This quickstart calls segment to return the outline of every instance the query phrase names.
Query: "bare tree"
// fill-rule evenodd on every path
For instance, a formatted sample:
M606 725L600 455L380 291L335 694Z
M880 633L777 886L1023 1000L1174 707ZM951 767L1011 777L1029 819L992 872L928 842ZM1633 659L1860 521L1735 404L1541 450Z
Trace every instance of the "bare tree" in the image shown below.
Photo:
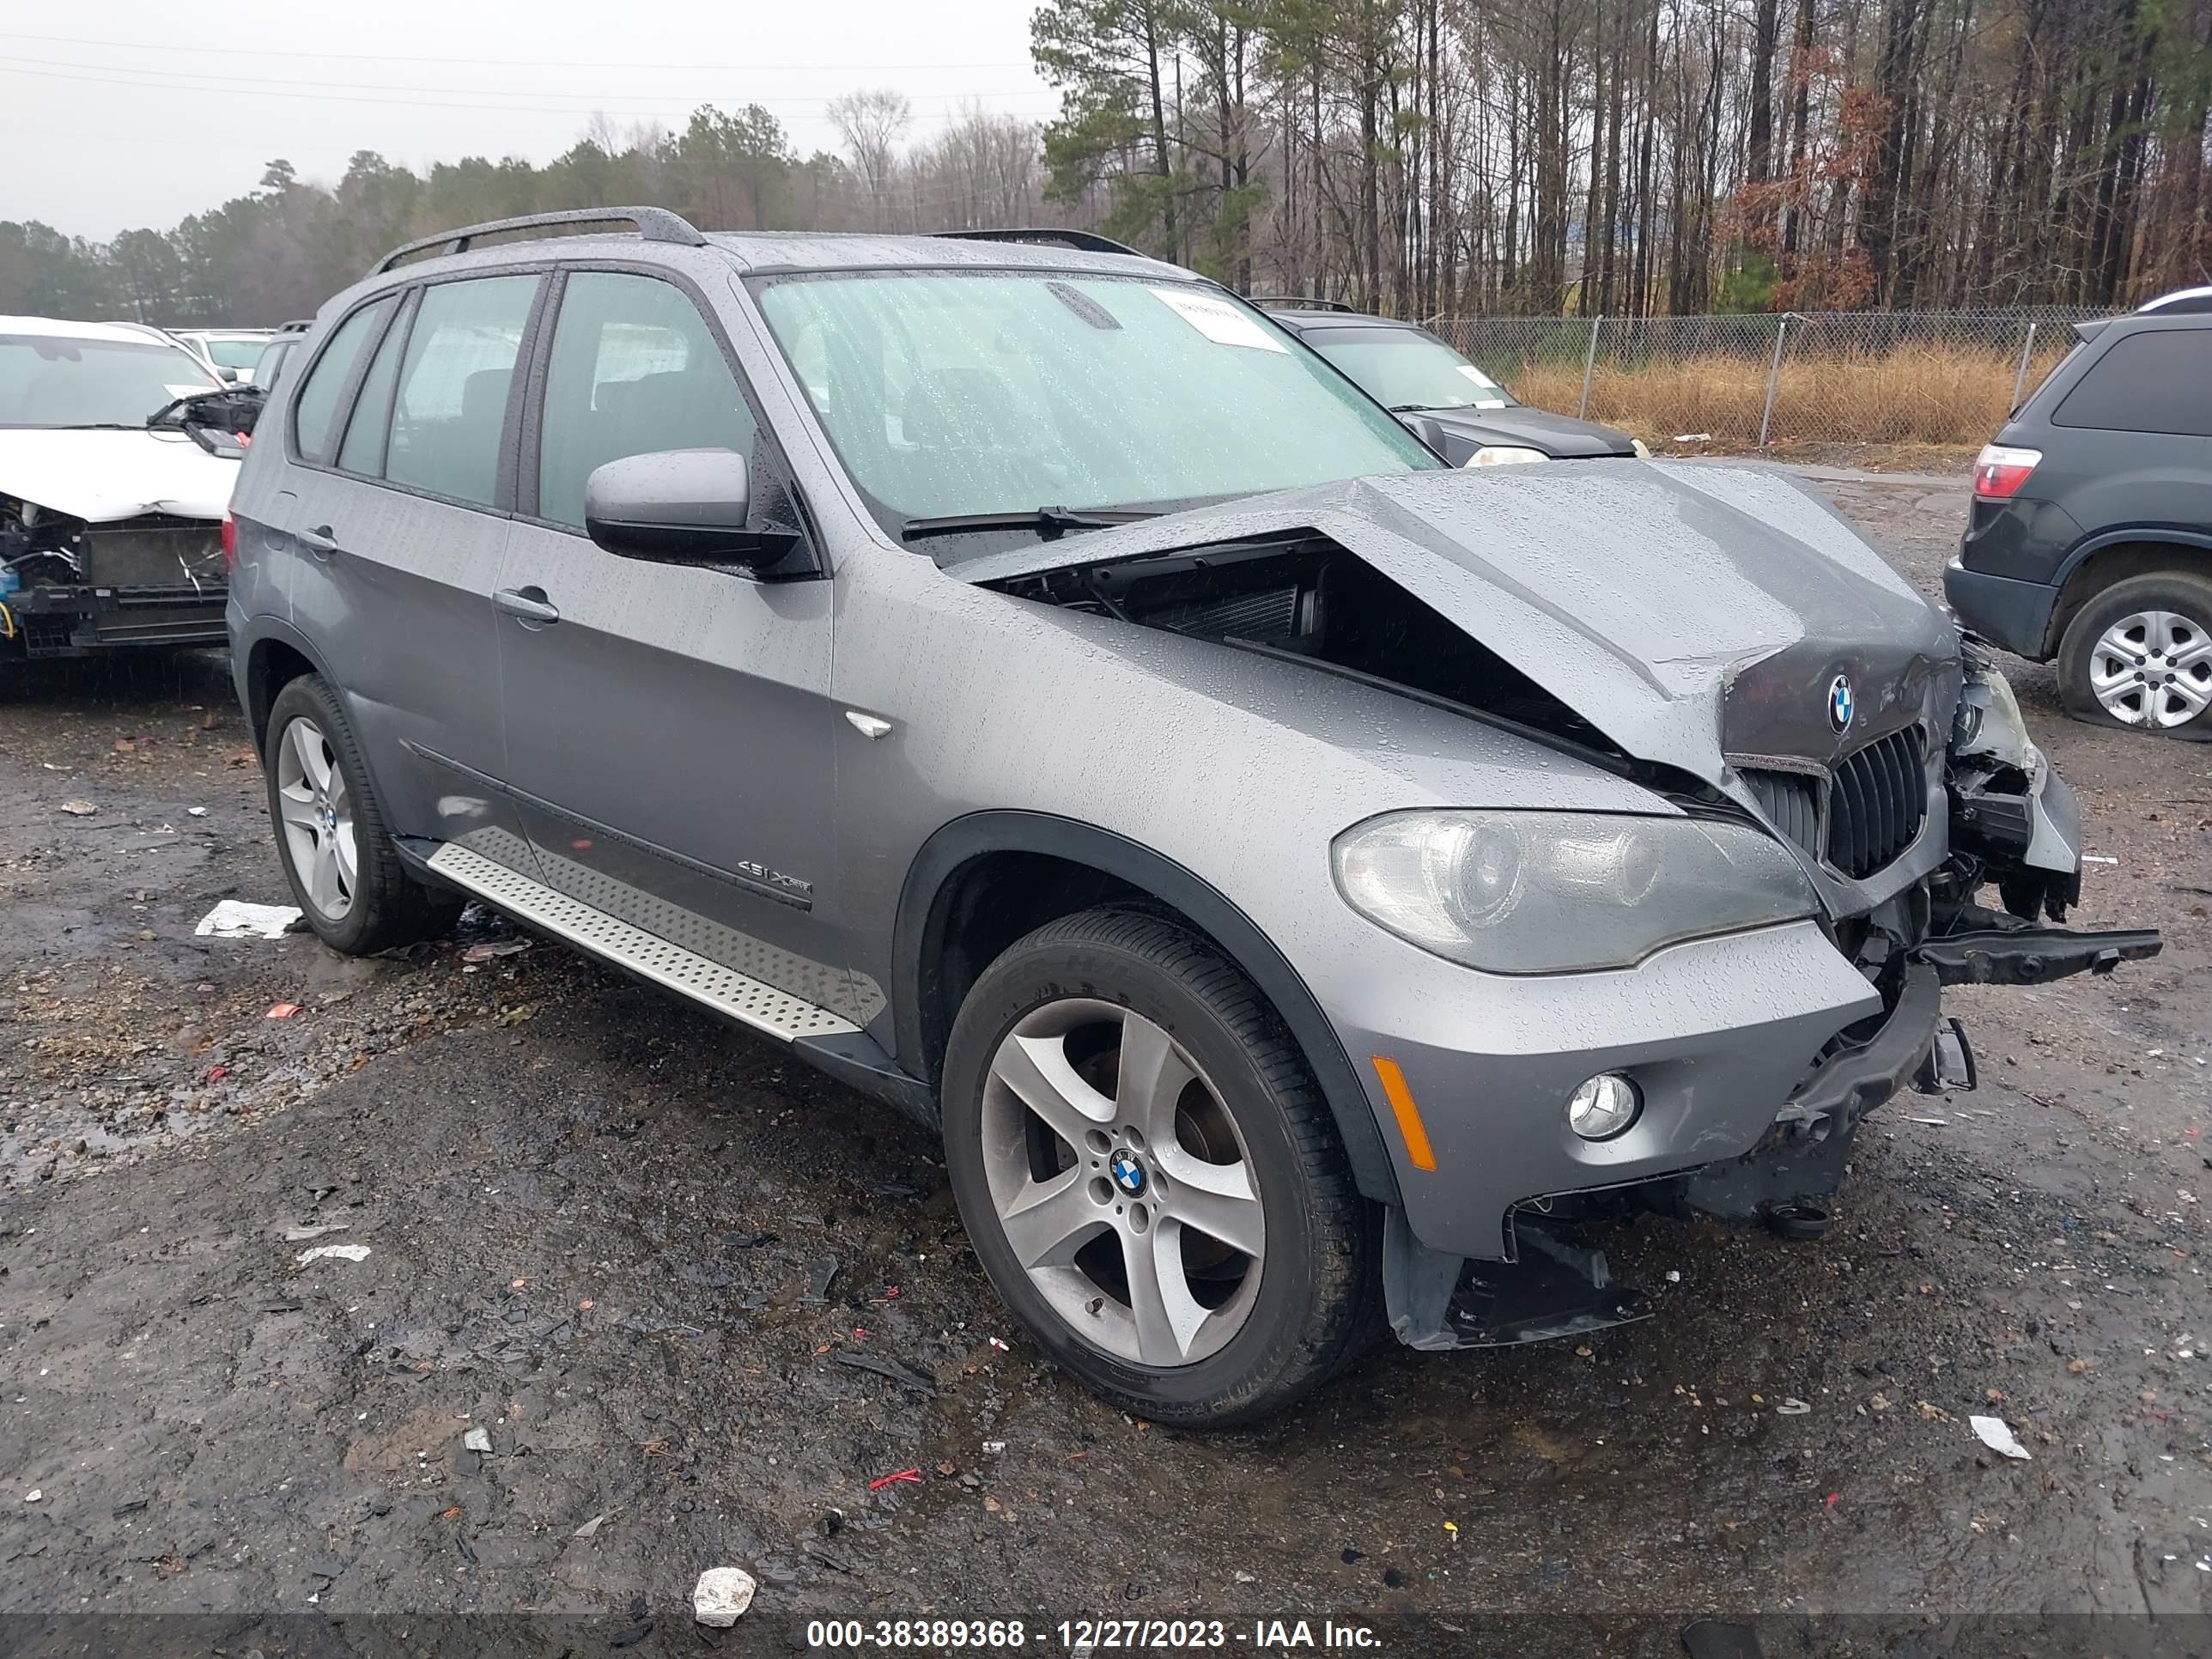
M830 100L825 112L840 134L867 195L871 210L870 228L884 228L884 210L889 198L896 159L896 145L912 122L910 102L903 94L886 88L851 91Z

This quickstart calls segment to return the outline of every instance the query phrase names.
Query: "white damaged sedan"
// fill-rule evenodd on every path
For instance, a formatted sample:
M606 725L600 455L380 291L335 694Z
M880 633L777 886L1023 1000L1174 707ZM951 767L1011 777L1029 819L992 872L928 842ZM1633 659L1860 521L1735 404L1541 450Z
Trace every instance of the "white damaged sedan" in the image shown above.
M32 661L132 648L222 645L227 583L222 529L251 416L223 408L229 393L191 353L152 329L0 315L0 676L21 675Z

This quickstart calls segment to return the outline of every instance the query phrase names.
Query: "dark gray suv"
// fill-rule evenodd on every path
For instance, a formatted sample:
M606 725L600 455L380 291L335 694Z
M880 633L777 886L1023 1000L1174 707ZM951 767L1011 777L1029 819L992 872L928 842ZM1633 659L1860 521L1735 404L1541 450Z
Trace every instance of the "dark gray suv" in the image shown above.
M2082 720L2179 737L2212 738L2212 317L2195 295L2179 295L2128 316L2075 325L2075 345L1977 459L1972 520L1946 576L1946 596L1959 618L2002 647L2039 662L2054 660L2065 707Z
M1563 1336L1641 1316L1592 1230L1633 1210L1700 1211L1817 1235L1863 1116L1900 1086L1970 1087L1972 1058L1939 994L1955 981L2038 983L2156 951L2156 935L2060 930L2081 878L2074 799L2027 735L2002 677L1828 507L1775 471L1605 461L1459 471L1266 315L1192 274L1083 237L714 235L642 209L478 227L400 250L325 307L273 395L239 483L229 627L285 869L317 934L340 951L377 951L439 931L469 896L722 1015L932 1126L979 1261L1041 1348L1127 1408L1182 1424L1234 1422L1277 1407L1344 1365L1382 1325L1428 1349ZM617 218L635 234L545 234Z

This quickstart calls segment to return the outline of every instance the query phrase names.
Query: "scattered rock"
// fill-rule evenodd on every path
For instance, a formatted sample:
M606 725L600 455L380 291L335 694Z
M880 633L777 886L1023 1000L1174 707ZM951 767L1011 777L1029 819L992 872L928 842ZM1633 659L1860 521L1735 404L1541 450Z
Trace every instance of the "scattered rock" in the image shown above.
M61 802L60 810L68 815L82 817L93 816L100 810L94 801L79 798L75 798Z
M480 1426L471 1428L463 1437L463 1443L465 1449L480 1454L489 1454L492 1449L488 1431Z
M750 1606L757 1586L752 1575L738 1567L717 1567L702 1572L691 1596L696 1623L717 1629L732 1627Z

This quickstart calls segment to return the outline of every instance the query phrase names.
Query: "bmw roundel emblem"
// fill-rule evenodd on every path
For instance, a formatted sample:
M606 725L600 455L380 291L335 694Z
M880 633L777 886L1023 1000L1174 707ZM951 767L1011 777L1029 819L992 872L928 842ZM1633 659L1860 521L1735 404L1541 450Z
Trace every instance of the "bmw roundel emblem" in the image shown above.
M1828 690L1827 711L1832 728L1839 735L1844 733L1850 726L1854 713L1854 696L1848 676L1838 674L1832 682Z
M1125 1150L1116 1153L1109 1167L1113 1179L1119 1188L1131 1197L1140 1195L1145 1189L1146 1180L1143 1167L1132 1154Z

